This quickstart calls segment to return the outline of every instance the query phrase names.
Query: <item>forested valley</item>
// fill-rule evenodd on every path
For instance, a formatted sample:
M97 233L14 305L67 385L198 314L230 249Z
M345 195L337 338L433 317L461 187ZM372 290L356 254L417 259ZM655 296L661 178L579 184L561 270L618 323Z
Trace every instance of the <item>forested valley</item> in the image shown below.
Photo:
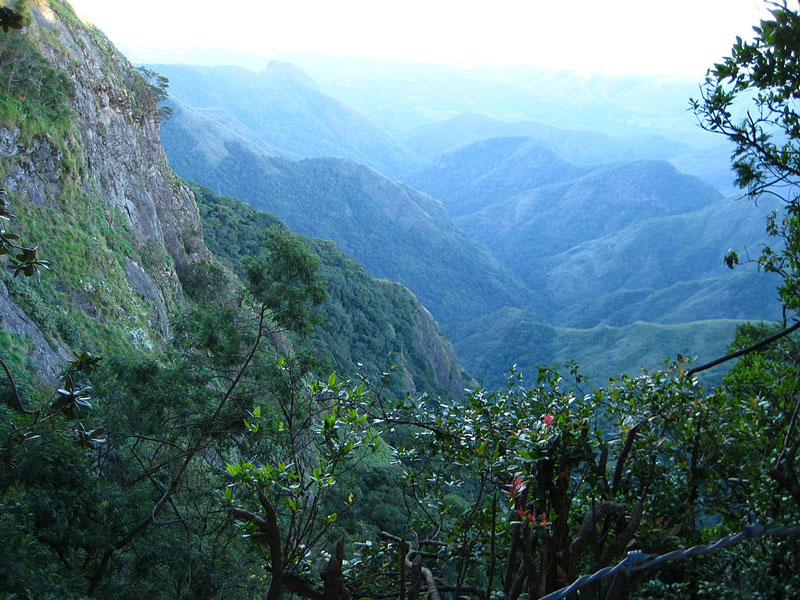
M102 32L77 15L67 0L10 0L0 3L0 595L10 599L344 599L451 600L789 598L800 596L800 336L800 112L800 11L784 2L770 4L770 15L714 65L689 102L702 134L723 139L732 170L718 169L719 151L657 133L593 131L577 118L560 128L525 114L526 89L488 83L486 96L520 104L514 120L462 110L458 89L471 89L467 75L421 69L406 97L387 84L374 92L388 101L353 107L374 75L368 63L348 80L331 64L270 62L263 70L171 64L131 65ZM453 87L422 109L418 93L435 79ZM610 123L623 117L601 102Z

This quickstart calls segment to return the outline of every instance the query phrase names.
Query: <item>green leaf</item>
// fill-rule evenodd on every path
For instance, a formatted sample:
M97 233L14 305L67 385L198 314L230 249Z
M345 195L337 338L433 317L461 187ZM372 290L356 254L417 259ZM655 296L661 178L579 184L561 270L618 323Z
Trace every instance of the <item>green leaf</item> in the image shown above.
M728 268L733 269L735 265L740 264L738 253L733 250L729 250L726 254L724 258L725 263Z

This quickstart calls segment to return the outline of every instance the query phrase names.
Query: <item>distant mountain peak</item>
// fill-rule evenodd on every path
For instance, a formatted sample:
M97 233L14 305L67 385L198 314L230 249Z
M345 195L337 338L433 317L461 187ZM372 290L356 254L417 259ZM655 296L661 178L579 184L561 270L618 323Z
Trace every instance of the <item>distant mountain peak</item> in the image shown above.
M260 72L260 76L283 82L289 82L296 83L315 90L321 90L311 76L302 69L291 63L280 61L272 61Z
M347 157L394 177L413 171L419 164L419 159L378 125L321 91L306 73L292 64L284 62L272 62L260 72L222 68L187 67L180 65L158 65L153 68L170 79L169 95L189 106L203 111L203 115L217 121L268 153L303 158L328 156ZM167 121L165 131L178 129Z

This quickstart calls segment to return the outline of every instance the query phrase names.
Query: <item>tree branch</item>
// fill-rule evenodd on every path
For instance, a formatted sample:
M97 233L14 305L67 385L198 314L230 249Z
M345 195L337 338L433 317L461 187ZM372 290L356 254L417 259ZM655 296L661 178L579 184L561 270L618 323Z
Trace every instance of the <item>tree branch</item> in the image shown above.
M26 409L20 396L16 382L6 362L0 359L0 365L3 369L11 386L12 393L18 412L25 414L34 414L38 411L34 411Z
M213 425L220 415L255 357L265 333L267 310L265 306L261 306L259 312L259 322L256 336L244 362L229 385L223 396L218 403L214 413L194 444L186 453L184 460L167 488L152 508L149 516L141 521L113 545L113 549L108 551L104 559L91 579L88 596L93 596L102 576L102 572L106 567L111 556L109 554L126 547L145 533L149 527L155 523L158 516L178 489L186 472L194 458L199 452L213 430Z
M791 494L796 503L800 506L800 485L797 474L794 469L795 457L800 447L800 438L792 446L779 465L774 466L767 469L767 474Z
M624 466L638 432L640 426L639 422L630 429L622 450L617 460L611 491L613 496L616 496L617 492L618 492L624 470Z
M601 502L588 511L585 516L580 530L576 538L569 546L567 575L571 578L574 577L578 558L585 548L596 535L595 529L597 521L611 514L624 511L626 507L624 504L613 502Z
M408 542L386 532L380 532L378 537L391 541L405 545L408 551L406 555L405 562L406 566L412 570L412 586L414 580L413 573L417 568L425 580L430 600L440 600L438 585L430 569L421 565L421 561L423 556L430 553L421 552L413 549ZM410 598L413 598L414 591L412 587Z
M686 373L686 377L690 377L699 372L701 372L733 359L758 350L771 343L791 333L800 328L800 320L797 323L773 335L763 339L745 348L735 352L730 353L724 356L703 365L691 369Z

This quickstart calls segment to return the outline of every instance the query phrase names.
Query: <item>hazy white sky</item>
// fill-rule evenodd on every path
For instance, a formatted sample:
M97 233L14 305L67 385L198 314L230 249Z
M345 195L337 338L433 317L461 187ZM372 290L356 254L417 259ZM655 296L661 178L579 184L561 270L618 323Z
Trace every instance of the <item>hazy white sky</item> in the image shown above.
M463 0L214 0L71 0L78 11L100 28L134 60L153 59L156 50L163 61L192 47L224 48L269 56L279 51L321 52L387 59L462 64L527 64L581 72L678 74L698 79L713 62L728 53L736 35L751 36L751 28L765 12L763 0ZM138 49L150 51L137 57Z

